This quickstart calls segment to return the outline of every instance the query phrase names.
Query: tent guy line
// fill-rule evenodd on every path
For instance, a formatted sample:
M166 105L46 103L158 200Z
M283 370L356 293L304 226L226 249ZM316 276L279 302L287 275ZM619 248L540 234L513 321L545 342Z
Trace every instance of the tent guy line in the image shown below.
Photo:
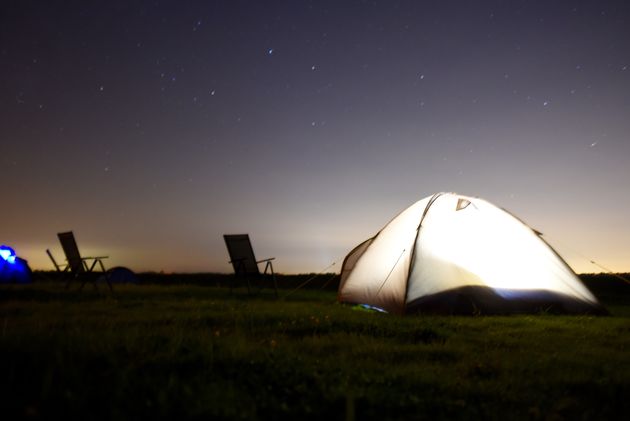
M403 249L403 250L398 258L392 267L390 271L379 288L376 294L377 295L380 293L383 287L386 283L389 278L400 260L406 251L406 249Z

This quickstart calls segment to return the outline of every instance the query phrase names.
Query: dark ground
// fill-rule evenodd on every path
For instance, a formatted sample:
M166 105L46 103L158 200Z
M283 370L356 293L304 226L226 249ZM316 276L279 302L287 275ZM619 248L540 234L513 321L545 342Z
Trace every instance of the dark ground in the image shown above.
M35 273L38 282L25 286L0 286L0 411L9 419L75 418L102 419L174 418L261 419L425 419L627 419L630 415L630 300L629 285L610 275L582 275L582 279L610 311L608 317L540 315L464 317L444 316L401 317L364 311L336 303L336 280L321 274L302 289L290 294L292 288L309 279L310 275L279 277L280 301L269 287L249 296L243 285L230 293L231 276L207 274L189 275L139 274L139 285L117 284L113 295L101 283L96 291L90 284L80 293L76 283L67 290L48 273Z

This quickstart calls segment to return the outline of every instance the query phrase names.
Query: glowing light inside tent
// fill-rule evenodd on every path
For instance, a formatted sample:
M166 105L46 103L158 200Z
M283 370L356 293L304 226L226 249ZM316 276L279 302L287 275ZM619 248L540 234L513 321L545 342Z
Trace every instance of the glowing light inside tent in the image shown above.
M451 213L435 214L435 219L444 219L444 221L431 221L439 230L427 230L424 240L431 244L431 254L436 258L457 265L463 274L470 274L471 284L480 284L499 289L527 289L543 287L547 284L539 277L531 277L528 268L519 268L518 261L524 256L529 256L540 251L533 248L530 235L522 235L527 228L519 224L507 223L505 219L493 212L479 212L471 207L455 215ZM516 237L521 241L512 241Z
M415 297L432 292L468 285L478 285L490 287L501 295L510 291L544 290L553 291L571 296L579 296L594 303L595 299L581 284L571 281L576 277L573 273L531 229L504 211L478 199L473 202L474 206L469 206L456 212L440 210L440 207L454 208L451 197L437 201L429 212L420 234L416 251L420 250L425 269L419 268L421 282L416 283L410 296ZM439 285L430 280L440 279Z
M11 248L7 246L3 245L1 246L0 247L0 257L4 260L10 264L15 264L16 260L16 258L15 251Z

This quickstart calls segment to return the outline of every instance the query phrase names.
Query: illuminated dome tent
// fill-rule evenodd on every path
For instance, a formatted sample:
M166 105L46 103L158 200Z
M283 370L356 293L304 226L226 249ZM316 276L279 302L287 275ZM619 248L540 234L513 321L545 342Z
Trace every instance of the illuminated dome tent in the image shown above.
M0 245L0 283L31 283L31 271L27 263L27 261L16 256L15 252L12 248L5 245Z
M338 294L339 301L373 306L391 313L492 314L548 311L567 313L606 313L597 300L560 256L542 239L541 235L507 212L482 199L462 196L452 193L439 193L417 202L398 215L373 237L354 248L344 260Z

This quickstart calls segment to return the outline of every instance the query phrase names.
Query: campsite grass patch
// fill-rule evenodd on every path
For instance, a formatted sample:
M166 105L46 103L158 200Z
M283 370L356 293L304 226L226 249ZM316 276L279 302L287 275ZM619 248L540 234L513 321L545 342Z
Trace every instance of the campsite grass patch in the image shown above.
M230 294L228 289L187 285L118 285L114 296L87 289L81 293L52 283L0 288L0 390L2 413L21 418L79 417L128 419L146 417L249 419L307 418L354 419L464 418L523 419L624 419L630 415L628 399L630 392L630 305L616 297L607 317L540 315L465 317L433 316L402 317L363 311L336 303L334 291L298 291L285 300L276 301L270 293L251 297L240 291Z

